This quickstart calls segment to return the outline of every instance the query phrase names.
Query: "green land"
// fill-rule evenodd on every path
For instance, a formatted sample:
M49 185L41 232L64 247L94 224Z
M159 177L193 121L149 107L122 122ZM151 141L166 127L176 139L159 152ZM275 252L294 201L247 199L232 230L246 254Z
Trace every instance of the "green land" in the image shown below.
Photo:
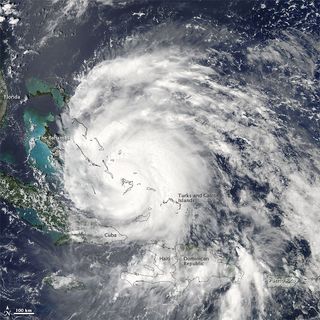
M11 176L0 173L0 198L3 199L15 207L21 218L29 223L33 226L49 234L57 244L62 244L66 242L66 235L68 228L67 214L68 210L56 196L49 191L38 186L25 184Z
M66 215L67 208L49 191L38 186L25 184L13 177L0 172L0 198L4 199L21 211L27 212L28 210L37 212L38 216L38 224L46 224L50 229L58 231L65 232L67 228L67 213Z
M68 214L69 210L55 193L50 191L47 186L40 184L27 184L10 175L0 172L0 198L14 207L21 218L34 227L49 235L54 241L56 245L62 245L69 242L68 229ZM57 146L54 136L51 135L47 126L47 122L54 121L54 116L50 112L45 116L38 115L35 110L28 108L24 114L24 120L26 128L25 143L27 148L30 148L29 141L34 138L35 144L30 155L36 164L39 170L46 175L53 171L50 162L51 154L52 150ZM59 109L65 105L67 98L63 90L52 86L38 79L33 78L27 81L27 89L30 97L35 97L41 95L50 95ZM6 110L6 101L7 89L1 73L0 74L0 121L3 117ZM9 155L4 154L0 160L13 164L15 160Z

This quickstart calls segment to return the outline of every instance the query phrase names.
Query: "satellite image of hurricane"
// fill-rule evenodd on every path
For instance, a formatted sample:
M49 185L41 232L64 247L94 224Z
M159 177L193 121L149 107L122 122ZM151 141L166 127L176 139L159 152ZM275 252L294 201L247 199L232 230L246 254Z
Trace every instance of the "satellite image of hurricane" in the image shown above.
M0 0L0 263L0 319L35 320L320 320L320 0Z

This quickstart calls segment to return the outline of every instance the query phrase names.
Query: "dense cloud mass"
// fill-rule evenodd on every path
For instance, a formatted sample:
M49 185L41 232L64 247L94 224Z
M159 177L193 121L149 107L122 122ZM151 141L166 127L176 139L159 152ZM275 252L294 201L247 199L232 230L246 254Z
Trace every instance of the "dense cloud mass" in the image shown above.
M2 192L5 202L0 211L5 225L3 287L10 310L23 305L35 311L35 319L125 320L263 320L320 319L320 238L318 234L320 225L320 152L320 92L319 37L320 9L316 1L292 0L285 1L271 0L160 1L156 0L16 0L14 5L6 1L0 17L0 33L7 37L0 47L5 66L3 75L9 95L18 95L20 99L8 99L4 123L0 130L0 167ZM42 167L31 160L39 145L38 154Z
M148 50L140 40L129 39L128 48L134 43L134 49L117 58L100 62L88 72L79 77L79 84L69 104L70 112L65 120L68 124L70 139L64 146L64 178L65 188L78 211L71 219L72 233L75 239L83 238L94 243L117 243L125 247L133 241L139 243L140 249L125 268L118 266L114 271L114 307L119 307L122 295L129 290L133 296L130 301L131 307L142 300L148 307L145 316L150 318L153 313L161 312L164 301L170 299L165 309L169 318L179 304L181 314L191 314L202 304L201 300L223 289L226 293L214 299L218 319L247 319L255 308L259 319L265 318L274 300L266 274L275 274L295 282L305 274L312 278L317 274L319 261L319 239L315 230L319 224L319 181L315 174L319 159L318 150L306 139L302 140L296 130L279 117L279 102L286 101L291 109L297 108L292 83L283 84L260 73L235 74L227 77L221 71L218 64L226 58L230 64L237 64L233 56L205 46L179 45L160 46L164 36L155 31L153 45ZM273 64L281 79L281 68L287 68L298 76L304 74L311 79L313 75L313 61L300 45L297 37L289 33L283 36L290 41L274 44L272 40L265 46L247 48L245 57L248 66L254 70L267 61ZM298 254L295 268L287 255L288 245L298 246L305 242L312 254ZM236 38L234 34L223 31L212 30L203 43L211 37ZM300 155L299 160L288 155L288 145ZM205 26L185 25L186 30L199 30ZM182 301L190 301L193 306L180 308ZM176 30L176 42L181 42L181 30ZM313 80L301 79L303 86ZM272 80L277 88L269 88ZM308 264L302 267L304 259L308 259ZM310 289L308 281L302 285ZM196 249L185 249L186 244Z

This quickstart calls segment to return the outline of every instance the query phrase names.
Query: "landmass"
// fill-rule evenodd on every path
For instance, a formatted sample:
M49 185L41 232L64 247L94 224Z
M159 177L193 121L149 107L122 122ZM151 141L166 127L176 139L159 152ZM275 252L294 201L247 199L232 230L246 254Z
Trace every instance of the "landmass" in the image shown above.
M41 80L34 78L30 78L26 83L29 98L45 95L51 96L57 109L48 110L45 116L42 112L41 116L36 109L32 107L25 109L24 114L24 119L26 132L25 139L25 147L31 165L36 167L46 174L51 174L56 172L56 166L57 162L60 162L58 144L56 135L51 132L48 124L55 121L55 116L61 112L60 109L65 106L69 98L62 87L51 85Z
M57 245L62 245L70 240L68 233L68 209L63 203L62 199L48 189L47 185L35 184L28 184L24 183L12 175L6 173L0 172L0 198L14 207L21 218L36 228L41 230L50 235ZM25 146L28 157L29 164L39 170L46 176L50 175L55 176L56 170L52 152L57 146L54 135L49 132L48 123L55 121L55 115L65 104L67 100L67 96L62 88L58 88L50 85L38 79L33 78L27 81L27 88L29 97L50 94L59 110L48 111L46 115L37 114L37 110L31 107L25 109L23 117L25 126ZM7 90L1 72L0 75L0 120L2 119L6 109L6 102ZM10 162L11 164L14 160L10 158Z
M0 198L14 206L19 214L20 217L38 229L48 232L57 243L58 245L67 240L66 234L68 230L67 209L57 197L49 191L38 186L25 184L13 177L0 172Z
M29 96L33 97L43 95L50 95L53 99L56 105L60 108L62 108L67 102L69 98L65 91L62 87L56 86L51 85L39 79L35 78L32 78L27 80L26 85L29 95Z
M206 285L207 283L214 284L218 287L225 285L229 285L234 282L239 282L243 275L242 271L235 265L231 263L221 256L217 255L211 248L201 248L191 245L177 245L173 247L157 244L153 244L145 247L145 254L142 259L136 257L132 259L126 271L121 273L120 278L126 282L130 286L142 285L148 283L160 283L172 286L174 295L180 294L190 286L195 286L199 288Z
M60 275L57 273L53 273L43 279L43 284L49 285L51 287L56 290L63 290L67 291L71 290L80 289L80 290L85 288L84 283L78 280L75 276L71 274L66 276Z
M54 145L51 143L47 146L49 132L46 128L49 122L53 122L55 118L50 112L45 116L37 114L37 111L31 108L27 108L24 112L25 136L25 146L26 152L28 156L28 160L31 166L35 167L45 174L54 174L56 170L56 164L53 160L52 150L49 148ZM43 142L41 138L46 135ZM51 136L53 140L53 136L51 135Z

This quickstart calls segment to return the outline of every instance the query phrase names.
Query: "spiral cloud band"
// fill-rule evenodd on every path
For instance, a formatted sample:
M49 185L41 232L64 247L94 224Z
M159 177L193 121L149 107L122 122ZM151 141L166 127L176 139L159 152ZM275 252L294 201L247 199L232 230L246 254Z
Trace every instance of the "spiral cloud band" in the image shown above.
M120 58L110 62L103 62L91 71L78 88L70 104L73 121L72 139L66 146L66 162L65 185L71 197L79 209L93 212L100 219L116 226L119 231L134 239L177 239L182 235L189 217L188 203L181 200L183 195L209 193L212 178L207 159L201 155L206 152L203 142L195 137L191 121L195 114L202 111L199 106L203 99L207 105L211 102L209 98L195 91L201 87L195 83L193 87L184 82L188 77L190 71L186 71L187 59L175 61L169 56L164 58L163 54L157 53L126 59ZM200 66L195 68L191 76L205 82L210 74L209 70ZM185 96L183 102L178 102L179 96ZM186 111L186 104L191 105Z
M248 84L243 84L239 78L226 78L217 70L202 63L207 59L211 64L223 58L219 52L172 45L169 49L147 50L101 62L80 78L80 83L70 101L70 112L65 121L68 125L70 139L63 143L64 155L64 186L77 211L70 219L71 235L77 240L85 239L90 242L126 245L131 242L139 243L141 248L125 267L114 268L112 304L127 290L135 290L135 294L148 305L158 304L158 312L169 295L176 302L187 298L194 302L194 295L201 297L222 287L229 288L219 302L220 319L246 319L253 300L261 315L265 314L268 299L273 299L263 274L276 270L280 259L286 273L291 274L287 261L281 258L288 240L293 237L306 237L315 256L308 271L311 276L315 273L319 250L319 240L315 237L316 209L319 203L313 190L320 190L310 171L308 156L301 158L299 164L287 157L285 146L289 143L301 151L300 143L289 127L284 130L265 90L248 77ZM282 58L274 56L273 42L266 48L247 50L247 60L253 65L262 59L270 59L282 65ZM274 228L270 222L271 216L282 210L288 213L282 217L283 228ZM317 161L317 154L309 144L309 158ZM164 295L154 294L153 287L161 287ZM310 190L308 202L304 190ZM301 175L298 170L302 170L307 174Z

